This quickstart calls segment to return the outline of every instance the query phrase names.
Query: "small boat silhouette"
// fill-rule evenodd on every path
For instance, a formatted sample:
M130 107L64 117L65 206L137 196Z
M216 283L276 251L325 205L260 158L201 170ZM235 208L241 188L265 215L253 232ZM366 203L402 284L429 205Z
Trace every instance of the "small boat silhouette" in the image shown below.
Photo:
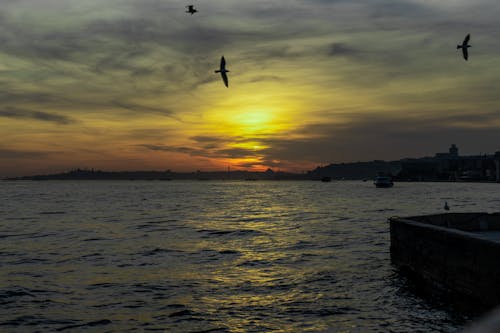
M391 177L387 176L377 176L375 180L374 185L378 188L388 188L393 186L394 185Z

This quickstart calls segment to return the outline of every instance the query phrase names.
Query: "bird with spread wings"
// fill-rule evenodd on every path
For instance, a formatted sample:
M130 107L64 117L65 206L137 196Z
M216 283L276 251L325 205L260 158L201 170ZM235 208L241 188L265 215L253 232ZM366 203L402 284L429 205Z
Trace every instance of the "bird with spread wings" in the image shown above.
M221 59L220 64L220 68L214 72L216 73L220 73L223 81L226 87L228 87L228 78L226 73L227 73L230 71L226 69L226 62L224 56L222 56Z
M187 9L186 13L190 13L192 15L197 12L197 9L194 8L194 5L190 5L186 6Z
M457 45L457 49L462 49L463 57L467 62L468 59L468 48L472 46L470 45L468 45L468 43L470 39L470 34L467 34L467 35L461 45Z

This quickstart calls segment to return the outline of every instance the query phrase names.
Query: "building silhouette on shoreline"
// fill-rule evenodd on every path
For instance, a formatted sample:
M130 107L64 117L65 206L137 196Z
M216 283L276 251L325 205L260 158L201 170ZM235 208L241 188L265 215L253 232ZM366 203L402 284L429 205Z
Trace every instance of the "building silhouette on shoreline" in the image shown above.
M379 174L383 174L391 176L396 180L401 181L479 181L500 182L500 152L490 154L467 156L460 156L458 147L453 143L447 153L436 153L434 157L411 158L406 158L396 161L383 161L377 160L369 162L362 162L333 164L323 167L319 167L308 173L311 179L320 179L323 177L330 177L334 179L370 179Z
M77 169L57 174L9 178L7 180L320 180L326 177L336 180L344 179L349 180L373 179L379 174L389 175L398 181L469 181L500 182L500 153L468 156L460 156L458 147L453 143L447 153L436 153L434 157L406 158L395 161L386 161L378 160L366 162L339 163L320 167L302 174L269 170L258 172L241 170L181 172L174 172L170 170L162 171L125 171L119 172L88 169Z
M500 181L500 151L493 154L486 154L467 156L460 156L458 147L453 143L447 153L438 153L433 157L427 157L416 159L405 159L401 160L401 169L396 178L400 180L419 181L496 181Z

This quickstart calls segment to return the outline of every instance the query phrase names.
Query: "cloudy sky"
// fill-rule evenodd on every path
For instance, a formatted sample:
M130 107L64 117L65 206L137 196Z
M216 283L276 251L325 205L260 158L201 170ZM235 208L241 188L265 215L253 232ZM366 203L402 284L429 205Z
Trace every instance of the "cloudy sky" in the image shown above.
M80 167L114 170L171 170L178 171L233 169L274 169L304 171L326 163L424 156L447 150L451 143L457 144L462 154L490 153L500 150L500 4L497 0L214 0L0 0L0 176L8 176L55 172ZM221 55L226 56L230 85L226 89L216 73ZM456 47L467 33L471 33L470 59L465 63ZM194 4L200 12L192 16L184 12L187 4Z

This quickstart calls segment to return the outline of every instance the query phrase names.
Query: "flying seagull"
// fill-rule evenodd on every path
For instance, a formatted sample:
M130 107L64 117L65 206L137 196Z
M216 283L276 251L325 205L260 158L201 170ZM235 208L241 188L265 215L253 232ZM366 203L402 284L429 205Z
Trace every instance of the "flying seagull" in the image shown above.
M461 45L457 45L457 49L462 49L463 56L465 60L468 60L468 48L472 46L470 45L468 45L468 43L470 39L470 34L467 34L467 35Z
M220 65L220 69L215 71L215 73L220 73L226 87L228 87L228 78L226 73L230 71L228 70L226 70L226 62L224 56L221 57Z
M194 8L194 5L189 5L185 7L189 10L186 11L186 13L190 13L192 15L198 11Z

